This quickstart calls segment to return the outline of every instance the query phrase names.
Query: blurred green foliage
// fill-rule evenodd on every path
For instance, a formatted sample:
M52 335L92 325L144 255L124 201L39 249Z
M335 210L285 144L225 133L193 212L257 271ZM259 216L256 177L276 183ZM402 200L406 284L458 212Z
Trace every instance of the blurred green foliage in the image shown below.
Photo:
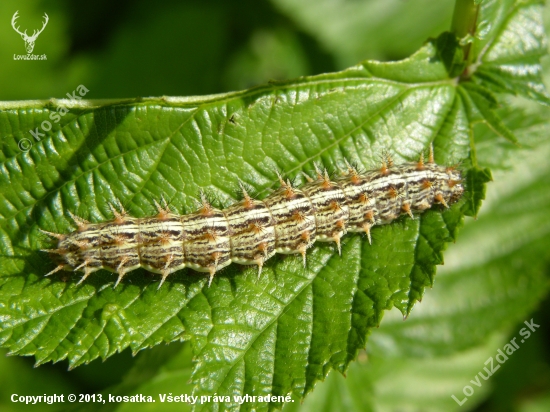
M0 68L0 100L60 98L82 83L90 90L87 99L204 94L240 89L271 80L339 70L369 57L382 60L404 58L419 48L426 38L449 28L454 1L403 0L341 1L332 0L214 1L117 2L100 1L92 3L6 0L0 3L1 21L8 22L16 9L20 11L20 25L39 28L44 10L50 15L49 25L36 42L35 54L47 53L47 62L19 62L10 57L24 52L22 40L7 23L0 25L0 49L5 53ZM448 410L450 394L462 388L481 369L484 361L519 331L524 320L532 318L543 327L459 410L526 411L547 410L550 396L549 301L527 318L524 313L536 310L548 287L550 241L546 215L550 209L547 160L550 150L543 138L550 130L548 112L520 100L509 99L515 109L501 109L507 125L518 137L523 149L513 149L509 143L492 138L492 131L482 124L475 128L479 162L496 170L487 201L477 222L468 222L457 245L445 254L445 267L439 271L435 287L404 323L400 313L388 313L380 329L371 335L366 355L349 369L347 381L334 372L307 399L301 410L364 410L368 407L377 410ZM173 344L168 347L157 347L132 358L129 352L67 372L65 362L33 369L31 359L6 357L0 363L0 407L5 411L28 410L24 405L9 403L9 394L80 393L103 391L124 394L137 389L150 392L171 391L163 384L175 375L187 382L191 374L190 348ZM517 307L518 317L510 316L510 310L494 311L498 300ZM528 302L516 291L529 287L538 290ZM521 274L533 271L536 282L526 285ZM550 63L545 59L545 79L550 81ZM480 288L478 277L489 283ZM488 289L494 291L490 296L482 294Z

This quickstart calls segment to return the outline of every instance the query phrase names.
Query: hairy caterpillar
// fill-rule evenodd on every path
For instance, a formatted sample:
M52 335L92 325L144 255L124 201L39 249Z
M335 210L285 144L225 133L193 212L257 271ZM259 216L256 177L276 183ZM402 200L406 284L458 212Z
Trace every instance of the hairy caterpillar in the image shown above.
M194 213L180 216L157 204L158 212L156 216L144 218L129 217L124 210L118 211L112 207L115 218L110 222L92 223L71 215L79 229L67 235L42 231L58 239L57 248L44 251L54 254L59 264L47 276L61 270L82 270L84 275L78 283L82 282L93 272L103 268L118 274L115 288L127 273L141 267L162 276L159 288L170 274L186 267L209 274L209 286L217 271L233 262L246 265L257 265L261 274L263 263L277 253L302 255L305 263L307 249L316 241L335 242L340 252L340 239L347 232L365 232L371 242L370 230L375 225L388 224L404 213L414 218L413 212L421 212L438 203L446 207L460 199L464 191L460 172L454 168L435 164L431 152L430 159L396 165L388 158L380 168L362 173L349 165L347 172L331 181L326 171L317 170L317 177L298 189L280 177L281 186L261 201L252 199L243 187L243 200L223 210L213 208L203 196L201 209Z

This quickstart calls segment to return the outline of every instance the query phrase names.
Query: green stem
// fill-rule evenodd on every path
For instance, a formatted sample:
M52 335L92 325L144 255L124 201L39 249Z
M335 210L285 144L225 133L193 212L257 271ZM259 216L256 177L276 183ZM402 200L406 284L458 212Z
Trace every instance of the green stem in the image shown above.
M451 30L460 40L468 35L475 36L479 6L479 0L456 0L452 23ZM465 44L462 47L464 54L464 59L467 63L467 66L472 61L473 55L471 51L472 42L470 41Z

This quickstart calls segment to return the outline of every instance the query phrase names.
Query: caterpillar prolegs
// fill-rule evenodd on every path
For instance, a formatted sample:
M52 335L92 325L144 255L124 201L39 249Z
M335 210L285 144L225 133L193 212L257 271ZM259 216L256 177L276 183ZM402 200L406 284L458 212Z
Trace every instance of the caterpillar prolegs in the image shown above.
M253 199L243 187L243 200L222 210L216 209L203 197L200 209L193 214L176 215L166 206L157 205L158 214L152 217L140 218L129 217L124 210L113 209L114 219L104 223L91 223L71 214L78 228L68 235L44 232L58 239L57 249L45 250L55 255L58 265L49 275L63 269L84 271L82 282L93 272L103 269L118 273L115 288L127 273L140 267L161 275L160 287L170 274L186 267L209 274L209 286L216 272L233 262L245 265L258 265L260 276L263 264L276 253L302 255L305 265L307 249L316 241L336 243L340 252L340 238L348 232L365 232L371 242L370 230L373 226L390 223L404 213L412 217L438 203L446 207L460 199L464 191L460 170L435 164L431 155L429 160L394 165L390 160L384 162L380 168L362 173L350 166L346 172L332 180L326 171L317 170L317 177L299 188L280 178L280 187L262 200Z

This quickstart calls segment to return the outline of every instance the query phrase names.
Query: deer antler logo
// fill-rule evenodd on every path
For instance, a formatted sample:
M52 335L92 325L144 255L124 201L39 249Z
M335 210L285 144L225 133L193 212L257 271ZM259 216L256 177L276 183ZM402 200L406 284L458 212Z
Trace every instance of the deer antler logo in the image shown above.
M42 28L39 30L34 30L31 36L27 35L27 31L21 32L17 26L16 28L16 21L18 18L18 10L13 15L11 23L14 30L19 34L20 34L25 43L25 47L29 55L33 51L35 44L37 38L44 29L48 23L49 19L48 15L44 12L44 20Z

